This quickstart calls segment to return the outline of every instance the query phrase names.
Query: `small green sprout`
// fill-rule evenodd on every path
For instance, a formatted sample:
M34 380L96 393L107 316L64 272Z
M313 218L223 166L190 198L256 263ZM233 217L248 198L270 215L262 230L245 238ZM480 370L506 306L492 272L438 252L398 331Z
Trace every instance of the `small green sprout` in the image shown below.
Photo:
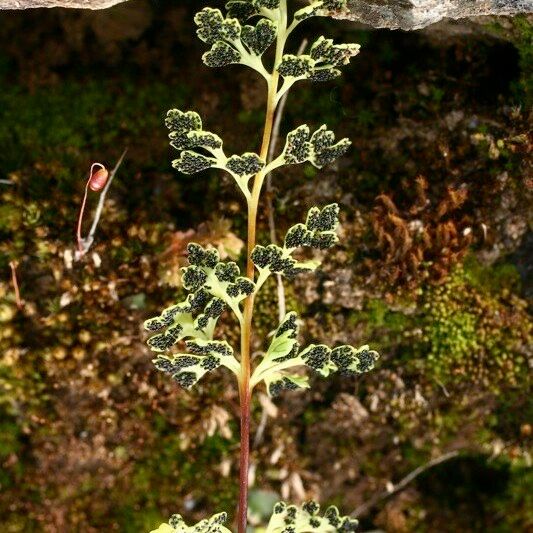
M156 530L153 530L149 533L231 533L228 529L222 525L227 519L227 513L218 513L208 519L204 519L192 526L187 526L180 514L173 515L170 519L168 523L161 524Z
M350 533L357 531L358 520L347 516L341 516L336 506L329 506L321 517L319 504L313 501L309 501L300 506L288 505L284 502L279 502L274 506L271 518L267 526L264 530L265 533ZM158 529L152 531L149 533L226 533L230 530L221 525L227 518L226 513L218 513L209 519L205 519L192 526L187 526L180 515L173 515L167 524L161 524Z
M306 53L296 55L286 52L287 39L302 21L314 16L326 16L347 10L347 0L318 0L294 12L290 23L286 0L230 0L226 6L227 16L218 9L205 7L195 17L198 37L209 47L201 59L210 67L243 64L257 71L266 81L267 105L263 141L259 153L225 154L222 138L204 128L201 117L195 111L169 110L165 119L171 145L179 154L171 165L184 175L196 174L210 168L223 170L231 176L244 196L248 211L248 243L246 271L242 273L235 261L221 261L217 250L193 243L188 246L188 266L182 269L183 288L188 292L186 299L167 308L157 316L144 321L145 329L154 334L146 341L155 355L153 362L158 370L168 375L185 389L191 388L205 375L222 367L234 374L238 382L241 412L241 457L239 505L237 521L239 533L246 533L251 395L256 387L264 387L270 396L310 386L308 376L300 371L306 368L325 378L333 374L356 376L372 370L379 355L367 345L356 347L347 345L333 346L317 343L301 347L299 336L299 319L292 310L280 322L262 356L252 363L250 351L255 297L271 275L280 274L288 280L316 269L320 263L315 260L301 261L294 253L301 248L326 250L338 243L339 207L336 203L309 209L305 222L294 225L287 231L282 245L256 243L257 212L264 178L271 172L283 166L308 162L319 169L331 164L346 153L352 143L347 139L336 140L333 132L324 125L313 131L305 124L288 133L283 149L277 156L269 157L273 122L278 102L297 81L328 81L340 76L340 69L359 53L359 44L337 44L323 36L317 38ZM320 517L318 504L309 502L300 507L278 503L266 529L267 533L348 532L356 530L357 521L348 517L340 517L337 508L331 507ZM229 531L221 524L227 519L224 512L187 527L179 514L158 528L157 533L185 532L213 533ZM231 313L240 326L241 342L239 347L232 347L223 339L216 339L216 323L224 313ZM272 56L265 53L272 47ZM265 54L270 64L265 66Z

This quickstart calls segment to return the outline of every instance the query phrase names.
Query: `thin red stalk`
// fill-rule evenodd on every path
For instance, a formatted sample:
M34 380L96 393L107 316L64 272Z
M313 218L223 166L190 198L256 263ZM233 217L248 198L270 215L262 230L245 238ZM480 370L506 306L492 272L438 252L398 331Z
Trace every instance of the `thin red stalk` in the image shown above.
M81 254L85 253L85 248L83 243L83 239L81 233L84 214L86 204L87 200L88 192L89 185L93 174L93 170L96 165L102 168L106 168L102 164L98 163L93 163L90 168L89 174L85 188L84 195L78 219L77 228L77 239L78 249Z
M78 218L77 227L77 237L78 251L82 254L85 252L83 244L83 239L81 233L84 214L87 199L89 183L90 177L85 187L84 197L82 203L79 214Z
M250 415L251 393L249 386L251 369L250 364L250 352L254 298L251 294L244 302L244 317L241 334L241 374L239 386L240 394L241 426L239 489L238 526L238 533L246 533L247 521L249 455L250 447ZM262 185L265 175L260 172L254 179L251 198L248 204L247 268L245 273L249 279L254 280L254 266L250 256L256 242L257 208ZM276 72L272 78L269 89L264 131L260 155L263 160L267 159L272 130L275 108L275 100L278 77Z
M17 277L16 269L18 264L14 261L10 261L9 265L10 265L12 276L12 281L14 289L15 294L15 298L16 304L19 310L23 310L23 303L20 296L20 292Z
M238 529L239 533L246 531L247 521L248 482L250 447L250 404L251 396L247 382L245 390L240 390L240 447L239 496L238 519Z
M239 503L237 517L238 533L246 533L247 525L248 493L248 480L250 453L250 426L251 392L249 384L251 371L250 359L254 295L252 294L244 301L244 314L241 333L241 374L239 382L241 423L240 446ZM262 186L265 176L264 172L259 172L254 178L252 187L251 196L248 200L248 212L247 261L246 276L253 281L255 277L254 265L251 259L251 255L256 242L257 209ZM267 106L260 154L260 158L264 161L268 159L274 119L279 76L278 72L274 70L268 84ZM280 0L280 10L282 17L278 34L274 64L278 65L281 60L285 43L286 36L285 32L287 24L286 7L286 0Z

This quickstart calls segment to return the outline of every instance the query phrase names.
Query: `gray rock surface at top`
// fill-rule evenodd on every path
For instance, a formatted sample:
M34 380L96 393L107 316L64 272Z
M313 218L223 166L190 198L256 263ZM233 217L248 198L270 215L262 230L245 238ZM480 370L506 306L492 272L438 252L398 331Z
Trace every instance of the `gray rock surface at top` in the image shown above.
M126 1L127 0L0 0L0 9L19 9L42 8L60 7L88 9L102 9L107 8L119 3Z
M515 15L521 13L533 13L533 0L349 0L349 14L339 14L338 18L353 20L377 28L412 30L423 28L444 19L456 19L486 15ZM91 9L104 9L128 0L0 0L0 9L23 9L43 7L61 7Z
M350 13L338 17L364 23L376 28L384 28L410 30L420 29L446 18L457 19L475 16L492 15L514 15L522 13L533 13L533 0L349 0Z

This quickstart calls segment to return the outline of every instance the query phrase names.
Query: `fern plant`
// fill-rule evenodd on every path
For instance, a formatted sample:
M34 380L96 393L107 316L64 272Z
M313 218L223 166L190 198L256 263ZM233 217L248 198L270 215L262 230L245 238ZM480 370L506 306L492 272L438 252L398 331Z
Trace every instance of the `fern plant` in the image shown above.
M279 274L290 280L301 273L315 270L319 264L314 261L300 262L293 253L300 248L328 249L337 243L338 204L310 208L305 221L290 228L281 247L274 244L255 244L258 206L265 176L282 166L308 162L320 169L345 153L351 144L348 139L335 140L335 134L324 125L313 131L304 124L289 133L280 154L268 160L274 117L281 98L298 81L324 82L340 76L340 68L359 52L358 44L337 44L322 36L317 38L305 54L295 55L284 52L288 38L299 24L312 16L326 16L346 10L346 0L318 0L292 14L290 22L286 0L232 0L226 5L227 16L218 9L204 8L195 17L198 37L209 47L201 59L209 67L243 64L257 71L266 81L267 98L264 128L260 153L226 154L222 140L217 134L205 129L201 118L195 111L168 110L165 123L169 130L170 143L179 153L172 165L180 172L189 176L213 167L229 173L242 193L247 204L247 255L246 270L243 274L235 262L221 261L217 250L190 243L188 250L189 266L182 270L183 285L189 294L185 300L162 311L160 315L145 321L145 329L156 334L149 338L148 345L157 355L153 361L156 368L172 377L178 384L187 389L194 385L207 373L223 366L235 375L239 387L241 432L239 497L237 522L239 533L245 533L247 524L250 413L251 397L254 390L264 384L269 395L274 396L282 391L309 387L308 377L296 372L297 367L308 367L325 378L335 372L350 375L366 372L373 368L379 354L365 345L357 348L346 345L331 347L322 344L300 345L298 338L298 316L290 311L280 323L259 361L251 361L250 350L255 297L271 274ZM348 517L340 517L336 508L330 508L320 517L317 504L309 502L300 508L282 503L276 505L267 532L322 532L355 530L357 521ZM180 515L174 515L167 524L161 525L157 532L228 532L223 525L227 515L222 513L187 527ZM215 336L217 321L224 312L233 313L240 326L241 336L240 347L235 348ZM178 342L186 351L177 353L174 348ZM266 62L264 56L271 47L275 48Z

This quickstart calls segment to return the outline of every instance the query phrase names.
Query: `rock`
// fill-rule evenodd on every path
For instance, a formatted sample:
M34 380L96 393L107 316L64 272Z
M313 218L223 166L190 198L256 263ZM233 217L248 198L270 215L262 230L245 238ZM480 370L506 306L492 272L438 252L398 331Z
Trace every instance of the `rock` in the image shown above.
M445 19L460 19L464 18L491 15L514 15L522 13L533 13L533 0L349 0L349 14L339 14L336 18L347 19L364 23L375 28L382 28L412 30L420 29Z
M349 13L338 14L337 18L347 19L363 23L376 28L382 28L412 30L423 28L436 23L444 19L460 19L490 15L515 15L521 13L533 13L533 0L349 0ZM125 0L0 0L0 9L21 9L49 7L59 7L89 9L103 9L127 1Z
M0 8L5 10L12 9L46 8L57 7L92 9L92 10L108 8L119 3L126 1L127 0L0 0Z

